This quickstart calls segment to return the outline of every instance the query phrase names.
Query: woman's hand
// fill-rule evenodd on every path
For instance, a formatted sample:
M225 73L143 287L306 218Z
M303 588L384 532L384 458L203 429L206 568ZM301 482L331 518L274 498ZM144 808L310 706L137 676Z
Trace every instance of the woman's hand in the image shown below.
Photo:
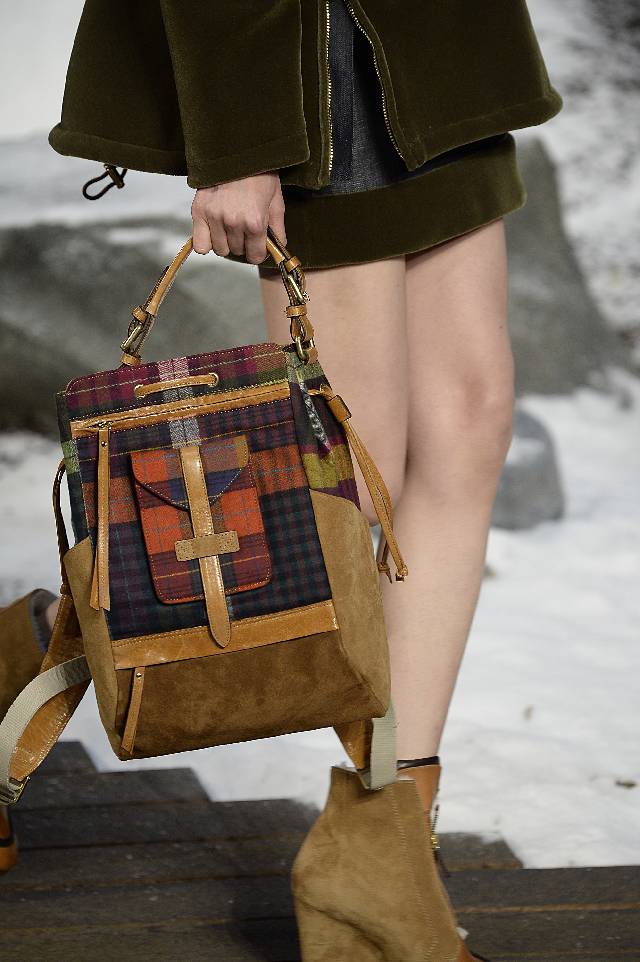
M245 256L248 263L259 264L267 258L266 237L267 226L271 227L281 241L286 245L284 218L285 210L278 171L268 171L247 177L196 190L191 210L193 221L193 250L203 255L212 250L221 257L231 253Z

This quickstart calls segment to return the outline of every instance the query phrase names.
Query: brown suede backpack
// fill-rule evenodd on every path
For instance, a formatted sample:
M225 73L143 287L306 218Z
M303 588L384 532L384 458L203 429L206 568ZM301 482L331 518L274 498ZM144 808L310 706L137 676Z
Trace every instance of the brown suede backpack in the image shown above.
M332 389L317 359L302 266L268 229L267 247L280 271L289 300L291 344L262 343L144 364L139 353L176 273L193 247L190 239L161 276L148 299L134 311L119 368L74 379L57 397L63 458L54 482L54 504L62 571L62 602L42 670L10 707L0 727L0 802L17 801L27 779L53 746L92 679L102 722L118 759L149 757L333 725L370 789L395 779L395 754L384 740L393 728L388 649L379 580L381 570L392 580L387 558L390 550L399 581L408 573L392 531L392 506L385 483L351 424L348 407ZM382 528L378 556L374 557L369 524L360 508L349 442L361 468ZM75 543L70 549L60 507L60 486L66 470ZM374 758L371 749L373 735L380 742Z

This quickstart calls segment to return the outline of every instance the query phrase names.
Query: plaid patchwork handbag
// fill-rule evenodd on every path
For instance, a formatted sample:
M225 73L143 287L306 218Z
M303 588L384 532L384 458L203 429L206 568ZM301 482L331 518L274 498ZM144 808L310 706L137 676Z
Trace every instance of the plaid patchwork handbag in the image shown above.
M57 397L63 457L53 490L62 568L62 603L43 671L17 699L0 727L0 799L16 800L24 782L51 747L92 678L103 725L119 759L147 757L333 725L350 753L368 743L374 719L388 718L391 711L388 650L379 580L382 571L392 580L387 556L391 551L399 581L408 573L392 531L392 505L384 482L352 426L347 406L331 387L317 358L302 265L268 230L267 248L280 270L289 302L291 344L262 343L145 364L139 355L173 279L192 248L190 239L163 273L146 302L134 310L119 368L74 379ZM349 444L356 455L382 526L378 557L374 557L369 525L360 508ZM69 549L59 504L60 483L66 469L75 542Z

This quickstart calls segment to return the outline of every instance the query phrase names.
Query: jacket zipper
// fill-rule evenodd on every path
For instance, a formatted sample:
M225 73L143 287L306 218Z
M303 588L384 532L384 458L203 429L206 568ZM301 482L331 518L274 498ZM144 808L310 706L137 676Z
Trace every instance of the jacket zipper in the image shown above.
M328 135L329 153L328 174L330 179L333 161L333 154L334 152L333 145L331 111L331 76L329 56L330 13L330 0L325 0L326 32L326 42L325 61L326 71L327 99L326 103L328 119Z
M400 157L404 160L404 158L391 127L387 111L387 106L385 90L378 64L375 48L371 39L358 19L351 5L345 0L345 4L354 22L367 39L371 47L374 65L380 86L381 97L383 114L388 133L392 143Z

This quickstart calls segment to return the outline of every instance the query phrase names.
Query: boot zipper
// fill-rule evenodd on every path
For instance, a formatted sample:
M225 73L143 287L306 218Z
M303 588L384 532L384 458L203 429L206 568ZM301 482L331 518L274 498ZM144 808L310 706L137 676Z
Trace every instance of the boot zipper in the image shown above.
M391 127L387 111L387 106L385 90L378 64L375 48L371 39L358 19L351 5L345 0L345 4L354 22L367 39L371 47L374 65L380 86L383 115L389 136L393 145L400 157L404 160L404 158Z
M326 71L327 99L326 103L328 120L328 138L329 152L328 173L330 179L333 161L333 144L332 131L331 108L331 76L329 56L330 13L330 0L325 0L326 34L326 56L325 61Z

